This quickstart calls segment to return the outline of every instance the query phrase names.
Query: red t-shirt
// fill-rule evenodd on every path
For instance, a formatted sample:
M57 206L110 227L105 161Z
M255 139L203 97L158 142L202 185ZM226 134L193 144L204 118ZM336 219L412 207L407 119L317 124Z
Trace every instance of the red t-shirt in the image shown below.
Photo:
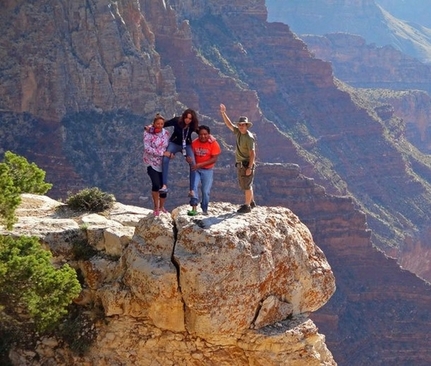
M194 153L195 157L196 163L200 163L204 162L208 160L212 157L220 154L221 150L220 146L216 140L214 140L211 142L208 141L204 143L200 142L198 137L192 143L192 149ZM214 167L215 163L203 166L203 169L209 169Z

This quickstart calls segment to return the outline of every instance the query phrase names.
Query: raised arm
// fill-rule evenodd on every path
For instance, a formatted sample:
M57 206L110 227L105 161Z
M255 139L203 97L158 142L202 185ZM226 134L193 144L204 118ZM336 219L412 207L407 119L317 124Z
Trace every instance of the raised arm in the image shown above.
M224 104L220 104L220 112L224 121L224 122L228 128L232 131L234 130L234 126L230 120L226 113L226 108Z

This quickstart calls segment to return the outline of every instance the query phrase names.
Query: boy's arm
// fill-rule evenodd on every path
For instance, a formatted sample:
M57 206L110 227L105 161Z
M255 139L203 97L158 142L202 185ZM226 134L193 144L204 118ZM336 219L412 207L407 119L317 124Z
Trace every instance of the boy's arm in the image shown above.
M256 157L255 150L250 150L249 153L250 154L249 167L253 169L255 164L255 159Z
M234 126L230 120L226 113L226 108L224 104L220 104L220 112L224 121L224 122L228 128L232 131L234 131Z

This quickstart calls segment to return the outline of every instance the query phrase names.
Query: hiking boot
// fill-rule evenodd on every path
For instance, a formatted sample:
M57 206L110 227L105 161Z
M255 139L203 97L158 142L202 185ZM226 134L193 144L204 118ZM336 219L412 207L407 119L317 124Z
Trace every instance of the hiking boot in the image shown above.
M241 206L240 207L237 211L237 213L247 213L251 212L251 207L248 205L245 204Z
M251 201L250 205L251 209L255 208L257 206L254 200L252 201Z

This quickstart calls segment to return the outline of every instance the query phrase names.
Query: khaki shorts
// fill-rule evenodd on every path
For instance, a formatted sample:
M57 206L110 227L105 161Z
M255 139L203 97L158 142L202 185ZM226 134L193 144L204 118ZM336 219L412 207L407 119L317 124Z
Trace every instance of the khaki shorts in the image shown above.
M242 190L250 190L252 187L254 179L255 171L255 169L253 169L251 174L247 176L246 173L247 167L241 166L240 164L236 164L238 181L239 185Z

